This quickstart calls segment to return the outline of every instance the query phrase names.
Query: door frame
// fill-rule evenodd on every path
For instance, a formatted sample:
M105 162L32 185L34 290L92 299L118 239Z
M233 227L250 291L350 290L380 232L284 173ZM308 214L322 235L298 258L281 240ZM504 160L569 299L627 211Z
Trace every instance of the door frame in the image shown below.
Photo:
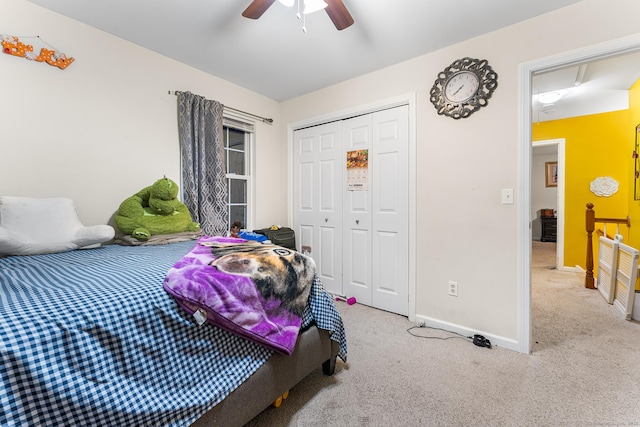
M404 105L408 105L409 135L408 147L409 165L408 171L409 175L408 230L415 230L417 225L417 176L416 111L417 95L415 91L394 97L378 100L371 103L357 106L301 120L287 125L288 186L288 217L293 218L294 207L293 202L293 179L294 173L293 166L294 131L304 128L344 119ZM416 312L416 264L417 242L416 233L408 233L408 254L409 284L408 319L414 323Z
M518 127L519 138L518 151L518 190L521 195L517 200L517 225L518 258L517 265L518 284L517 309L518 317L517 321L518 351L527 354L531 352L532 333L531 314L531 224L530 215L531 182L532 118L532 78L534 73L552 70L581 63L633 52L640 51L640 34L636 34L579 49L526 63L520 64L519 69L519 88L518 92L520 97Z

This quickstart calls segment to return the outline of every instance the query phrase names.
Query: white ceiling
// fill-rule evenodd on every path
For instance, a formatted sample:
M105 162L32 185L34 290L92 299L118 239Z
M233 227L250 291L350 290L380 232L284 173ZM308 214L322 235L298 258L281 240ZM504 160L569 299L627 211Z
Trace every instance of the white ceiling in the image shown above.
M534 122L554 120L572 117L628 109L628 90L640 77L640 52L635 52L586 63L563 68L534 76L532 85L533 99L532 118ZM538 102L536 94L560 90L563 94L561 99L552 104L544 105Z
M34 3L112 34L278 101L284 101L331 85L480 35L580 1L576 0L385 0L342 0L356 22L353 26L338 32L324 10L306 16L307 33L303 33L302 24L296 17L297 7L288 8L276 1L258 21L245 18L240 15L252 0L118 0L100 1L74 0L29 0ZM639 76L638 57L630 61L635 65L631 73L625 65L608 63L589 65L582 89L590 89L590 95L569 94L543 113L534 105L534 121L560 118L564 114L575 115L574 106L594 103L602 107L605 95L614 98L629 87ZM577 70L561 70L534 78L534 93L572 87Z

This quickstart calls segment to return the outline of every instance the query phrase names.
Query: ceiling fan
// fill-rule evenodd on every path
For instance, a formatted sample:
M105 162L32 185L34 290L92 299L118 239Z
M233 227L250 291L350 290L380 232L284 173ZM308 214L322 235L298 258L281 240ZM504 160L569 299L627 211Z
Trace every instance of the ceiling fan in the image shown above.
M338 30L342 30L352 25L354 21L350 14L341 0L323 0L327 5L324 9ZM253 0L252 2L245 10L242 14L242 16L252 19L259 19L276 0ZM282 3L293 5L293 0Z

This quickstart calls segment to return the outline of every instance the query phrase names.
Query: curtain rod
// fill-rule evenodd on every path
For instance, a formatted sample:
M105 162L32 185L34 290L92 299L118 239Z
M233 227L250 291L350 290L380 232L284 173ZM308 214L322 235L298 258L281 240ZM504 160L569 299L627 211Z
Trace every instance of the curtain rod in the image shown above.
M259 119L263 122L266 123L271 124L273 123L273 119L271 118L267 118L257 115L240 110L231 107L225 106L224 105L224 109L227 110L234 112L239 113L253 117ZM173 91L169 90L168 93L169 94L177 95L183 92L179 91Z

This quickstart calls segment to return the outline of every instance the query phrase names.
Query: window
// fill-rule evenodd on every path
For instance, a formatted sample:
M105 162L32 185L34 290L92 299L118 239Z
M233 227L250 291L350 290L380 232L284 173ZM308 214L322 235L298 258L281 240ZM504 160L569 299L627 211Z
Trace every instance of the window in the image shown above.
M250 202L251 177L250 168L250 150L253 133L253 126L249 124L225 117L223 123L226 160L226 175L228 187L228 197L227 202L229 223L229 227L234 221L239 221L243 224L243 228L248 228L251 220L250 213L251 209Z

